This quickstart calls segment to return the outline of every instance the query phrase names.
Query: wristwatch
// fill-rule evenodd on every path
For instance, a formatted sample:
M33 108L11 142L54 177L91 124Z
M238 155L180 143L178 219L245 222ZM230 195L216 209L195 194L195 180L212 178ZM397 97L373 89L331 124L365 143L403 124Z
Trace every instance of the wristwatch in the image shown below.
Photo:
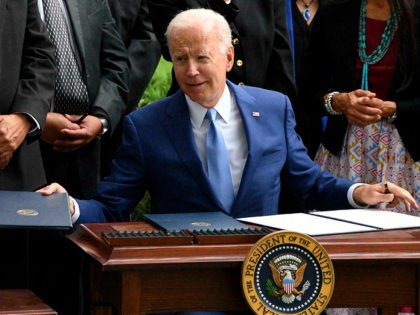
M107 119L102 117L99 118L102 124L102 129L100 133L98 134L101 136L102 136L107 132L109 128L109 124Z

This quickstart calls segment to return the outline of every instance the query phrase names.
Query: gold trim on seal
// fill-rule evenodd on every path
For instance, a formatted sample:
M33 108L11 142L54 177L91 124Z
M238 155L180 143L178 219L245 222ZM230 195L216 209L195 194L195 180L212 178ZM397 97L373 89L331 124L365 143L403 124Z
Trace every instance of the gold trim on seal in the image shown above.
M258 315L269 315L284 314L290 315L299 314L307 314L316 315L321 313L327 306L333 293L335 278L332 262L324 248L313 238L304 234L288 231L276 231L265 236L258 241L249 252L242 265L242 288L249 307Z

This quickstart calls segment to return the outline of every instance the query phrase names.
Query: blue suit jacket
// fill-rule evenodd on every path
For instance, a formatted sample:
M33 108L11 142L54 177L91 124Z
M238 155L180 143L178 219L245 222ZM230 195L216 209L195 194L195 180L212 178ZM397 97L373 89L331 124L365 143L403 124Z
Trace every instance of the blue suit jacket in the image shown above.
M93 200L78 200L81 213L78 223L129 220L129 214L148 189L151 195L152 211L156 213L205 211L225 211L211 188L198 154L193 135L187 104L182 90L173 95L135 111L125 118L122 144L119 148L111 175L102 181ZM231 211L231 216L240 217L260 215L270 215L279 213L278 202L281 185L287 185L300 191L300 195L316 208L347 208L351 207L347 200L347 192L352 182L334 177L324 172L309 158L300 138L294 130L295 122L294 114L288 98L280 93L253 87L237 86L228 81L228 85L235 97L245 128L249 151L239 190ZM285 182L281 184L280 175L281 171Z

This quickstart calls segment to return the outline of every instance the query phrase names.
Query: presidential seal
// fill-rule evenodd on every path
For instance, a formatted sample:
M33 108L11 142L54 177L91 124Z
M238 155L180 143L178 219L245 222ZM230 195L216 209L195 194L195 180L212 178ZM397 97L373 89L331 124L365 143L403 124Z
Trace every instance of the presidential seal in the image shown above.
M245 297L250 307L256 314L261 315L287 314L312 315L320 314L328 304L334 288L334 272L332 263L326 251L317 241L310 237L301 233L285 231L278 231L267 235L258 241L249 252L243 264L242 271L242 286Z
M35 210L31 209L20 209L16 211L17 213L18 214L24 216L35 216L39 215L39 212Z

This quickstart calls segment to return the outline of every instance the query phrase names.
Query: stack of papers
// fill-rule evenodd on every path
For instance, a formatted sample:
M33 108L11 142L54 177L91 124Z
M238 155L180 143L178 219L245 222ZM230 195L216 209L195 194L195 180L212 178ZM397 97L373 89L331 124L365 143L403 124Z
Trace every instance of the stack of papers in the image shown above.
M416 228L420 228L420 217L383 210L367 209L346 209L344 210L322 211L313 211L309 213L303 213L283 214L267 216L260 216L241 218L237 219L243 222L260 225L281 230L288 230L307 234L312 236L362 232L397 229Z

